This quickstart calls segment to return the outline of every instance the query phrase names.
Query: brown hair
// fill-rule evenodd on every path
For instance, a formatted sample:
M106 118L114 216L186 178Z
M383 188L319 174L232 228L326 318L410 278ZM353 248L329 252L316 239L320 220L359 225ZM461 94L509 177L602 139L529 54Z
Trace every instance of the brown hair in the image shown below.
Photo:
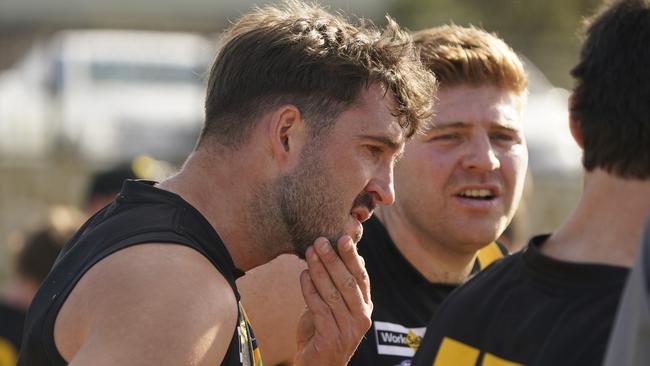
M83 214L74 208L65 206L54 206L48 209L47 215L47 219L44 225L34 231L29 232L25 238L17 243L17 251L15 259L15 269L18 274L39 284L44 280L54 263L60 251L78 228L83 221Z
M572 119L577 121L583 143L583 165L587 171L599 168L624 178L650 179L650 0L628 0L614 2L606 6L587 22L586 33L587 37L582 48L579 62L571 72L576 80L576 86L573 93L571 111Z
M430 115L436 88L435 78L422 66L410 35L389 18L386 28L381 32L371 24L352 25L339 15L332 15L316 5L288 0L280 7L268 6L255 9L241 18L225 33L224 44L211 68L205 105L206 118L199 144L209 135L222 145L234 147L246 141L258 116L283 104L292 104L299 108L309 126L311 136L315 136L332 124L340 113L356 101L362 89L376 83L383 85L395 96L397 107L393 112L409 137L419 130Z
M414 42L420 49L422 63L433 72L443 88L467 84L472 85L493 84L501 89L521 93L525 91L528 83L527 75L519 58L507 44L495 35L472 26L468 27L463 27L455 25L445 25L415 32L413 36Z

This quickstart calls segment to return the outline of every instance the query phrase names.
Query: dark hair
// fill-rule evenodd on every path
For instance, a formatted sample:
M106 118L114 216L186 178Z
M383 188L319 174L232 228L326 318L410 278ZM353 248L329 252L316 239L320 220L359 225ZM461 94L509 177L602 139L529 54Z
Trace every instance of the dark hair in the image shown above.
M15 269L18 274L25 278L30 279L39 284L44 280L54 263L60 251L78 228L83 221L83 215L77 210L71 207L63 206L53 206L48 209L46 222L36 230L25 234L24 239L19 243L15 258Z
M122 163L108 170L97 172L92 177L86 193L86 203L89 203L95 196L103 196L116 195L121 190L124 180L129 179L136 179L137 177L130 164Z
M16 261L16 271L23 277L28 278L39 284L44 280L54 263L60 251L66 242L71 236L72 232L68 235L64 235L51 228L45 228L30 234L17 256Z
M332 15L316 5L287 0L281 7L268 6L256 9L240 18L225 35L224 44L211 68L205 104L205 124L199 140L199 146L206 137L212 137L222 145L234 147L246 141L258 116L283 104L292 104L299 108L308 124L312 137L329 127L340 113L356 101L362 89L376 83L383 85L396 98L397 106L393 112L409 137L418 131L430 115L436 88L435 78L423 68L409 34L389 18L387 28L382 33L370 24L354 26L338 15Z
M442 88L453 87L463 84L476 85L491 84L503 90L513 91L518 94L524 93L527 87L528 79L520 59L512 49L503 41L495 35L473 26L465 27L454 25L446 25L418 31L412 35L415 43L419 47L423 64L434 73Z
M625 0L612 3L587 22L586 37L577 66L571 72L576 81L571 110L572 117L578 124L582 135L584 152L583 164L587 172L598 168L625 178L650 179L650 0Z

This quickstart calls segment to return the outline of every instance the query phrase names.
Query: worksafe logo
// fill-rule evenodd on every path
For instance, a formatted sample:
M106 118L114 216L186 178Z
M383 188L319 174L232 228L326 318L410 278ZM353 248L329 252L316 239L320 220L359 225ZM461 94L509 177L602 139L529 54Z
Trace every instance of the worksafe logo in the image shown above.
M407 328L401 325L387 322L375 321L374 324L375 337L377 344L377 348L378 354L409 357L413 357L425 332L426 327L416 328Z

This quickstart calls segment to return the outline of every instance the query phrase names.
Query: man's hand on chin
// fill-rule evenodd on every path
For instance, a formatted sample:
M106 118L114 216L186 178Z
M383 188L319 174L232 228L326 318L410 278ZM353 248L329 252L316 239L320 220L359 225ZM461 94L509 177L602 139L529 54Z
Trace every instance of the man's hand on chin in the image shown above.
M332 366L346 365L364 335L371 326L371 315L373 307L370 297L370 285L363 259L358 254L350 236L342 236L338 241L336 247L338 255L327 239L319 238L306 251L306 260L308 267L301 275L301 286L307 307L298 324L297 343L298 351L294 360L295 365L320 365Z

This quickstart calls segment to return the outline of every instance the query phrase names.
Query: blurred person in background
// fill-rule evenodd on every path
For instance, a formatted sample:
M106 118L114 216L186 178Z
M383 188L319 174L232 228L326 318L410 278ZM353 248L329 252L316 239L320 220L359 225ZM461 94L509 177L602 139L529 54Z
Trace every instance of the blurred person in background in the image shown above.
M413 363L417 366L520 365L601 365L625 280L637 254L644 219L650 208L650 111L648 104L650 92L650 0L625 0L609 3L589 21L578 65L571 72L577 83L570 100L570 128L575 141L583 149L584 183L580 201L571 216L552 234L533 237L524 251L508 257L480 273L448 297L436 312Z
M522 195L527 166L527 153L522 128L522 111L526 98L527 77L518 56L499 38L480 29L452 25L423 30L413 35L424 65L437 76L440 84L435 118L422 135L418 135L406 145L404 156L395 169L396 202L392 206L378 208L376 215L364 223L364 235L357 246L370 276L373 304L372 325L351 360L350 365L408 365L434 311L446 296L469 277L507 253L507 249L495 242L511 221ZM290 279L306 265L292 258L279 258L243 277L241 290L244 303L249 303L251 320L255 323L259 342L273 358L264 358L272 365L289 363L295 350L287 339L287 326L296 327L297 321L294 313L268 310L303 307L298 285Z
M121 189L124 181L128 179L133 179L140 178L134 171L131 163L123 163L106 170L99 171L93 174L89 183L85 198L84 209L88 216L91 216L114 200Z
M91 216L112 202L117 196L121 190L124 183L127 179L161 180L169 176L173 173L173 168L169 162L163 160L159 160L147 155L138 155L131 161L120 163L107 169L97 171L91 176L84 199L83 208L87 215Z
M303 312L296 337L298 351L293 361L298 365L345 365L369 326L372 307L366 271L353 243L361 237L362 224L377 206L393 203L393 164L402 151L405 141L419 131L430 115L435 93L435 78L422 67L410 36L391 20L383 31L369 25L357 26L316 6L290 0L279 6L259 7L241 17L226 33L223 46L212 67L208 83L205 124L195 149L177 174L161 183L127 180L117 199L86 222L64 249L63 253L36 296L28 312L19 362L20 366L80 364L107 365L261 365L260 352L240 302L234 279L286 252L306 258L308 270L301 273L300 280L307 309Z
M81 213L72 208L66 207L54 207L49 210L48 223L43 227L28 234L26 238L19 244L14 259L14 264L9 278L7 287L0 301L0 366L16 365L17 352L20 348L25 315L30 304L36 292L52 267L61 249L81 223Z

